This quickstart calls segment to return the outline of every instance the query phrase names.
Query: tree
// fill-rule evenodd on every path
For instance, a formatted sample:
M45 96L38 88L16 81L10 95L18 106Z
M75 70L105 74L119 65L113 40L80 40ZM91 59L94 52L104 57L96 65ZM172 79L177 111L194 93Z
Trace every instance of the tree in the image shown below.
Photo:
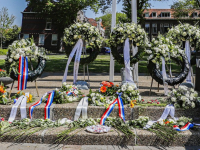
M105 15L101 16L102 17L95 18L97 22L99 19L102 19L102 23L105 28L105 35L109 37L111 30L111 21L112 15L110 10L106 11ZM121 23L126 22L127 18L126 14L122 13L117 13L116 16L116 22L117 24L121 22Z
M8 9L4 7L3 7L0 12L0 32L1 36L0 34L1 40L1 48L2 50L2 45L3 39L5 40L6 29L7 31L11 26L13 23L15 19L15 16L11 15L12 16L9 16L8 11Z

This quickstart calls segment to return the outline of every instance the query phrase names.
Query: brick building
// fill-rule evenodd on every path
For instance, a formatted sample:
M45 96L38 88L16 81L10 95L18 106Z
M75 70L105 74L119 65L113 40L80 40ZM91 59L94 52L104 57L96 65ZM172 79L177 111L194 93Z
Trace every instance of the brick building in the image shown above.
M59 52L63 51L62 42L60 39L61 39L58 34L57 28L54 24L51 19L45 18L39 18L36 12L32 12L31 9L27 8L22 12L22 25L21 29L20 38L24 38L25 39L33 37L35 42L39 47L43 47L49 51L54 52ZM104 29L101 21L97 22L94 19L86 17L83 11L79 11L77 14L77 18L76 21L79 22L88 22L92 25L96 26L100 31L101 34L104 38L105 29Z
M149 9L144 11L145 22L142 26L148 34L150 40L154 37L156 37L160 32L160 34L164 34L168 32L168 29L179 24L180 24L179 20L183 20L185 24L185 22L189 23L193 25L197 23L200 25L200 22L197 21L200 19L200 10L197 10L190 14L184 14L186 15L178 19L173 16L173 10L171 9Z

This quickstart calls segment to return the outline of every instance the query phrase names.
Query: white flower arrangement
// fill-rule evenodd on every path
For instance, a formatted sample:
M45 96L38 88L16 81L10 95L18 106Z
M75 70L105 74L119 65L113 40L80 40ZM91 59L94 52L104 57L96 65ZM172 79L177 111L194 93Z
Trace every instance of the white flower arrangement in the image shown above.
M181 55L184 55L184 51L182 51L178 45L174 45L172 42L172 38L168 37L170 38L165 38L164 36L160 35L159 34L157 39L153 38L151 44L151 50L146 50L146 53L149 54L148 60L152 60L153 63L160 64L161 61L162 63L161 57L163 57L167 62L169 59L169 57L178 58L182 59L181 58Z
M93 106L105 106L105 107L109 106L110 103L111 105L112 101L106 99L102 94L91 92L91 93L87 95L89 104Z
M122 93L121 97L125 105L126 104L130 104L131 100L137 100L135 101L139 102L141 101L141 97L138 90L137 89L136 85L132 84L128 85L130 84L123 84L117 92L120 93ZM117 96L114 96L110 99L114 100L116 97Z
M200 29L192 25L188 24L180 24L176 26L171 28L168 32L167 37L171 37L173 39L172 42L176 43L174 44L179 44L181 45L183 40L184 41L189 40L192 45L196 46L197 49L199 47L200 39Z
M100 48L100 46L102 42L101 37L99 31L96 27L91 25L88 23L76 23L70 26L70 27L65 29L64 34L64 42L68 45L72 45L76 44L76 43L78 39L82 39L86 41L86 43L87 43L91 46L95 45L95 42Z
M134 23L126 23L122 24L118 24L115 28L114 27L110 38L110 41L109 39L111 45L116 46L122 43L124 43L127 38L128 38L133 41L133 45L136 46L141 47L139 46L147 47L149 46L149 42L145 31L141 26Z
M46 52L47 52L44 48L36 46L33 38L29 39L23 39L14 41L11 45L8 46L8 50L7 57L5 60L7 65L8 63L9 65L9 67L15 69L14 71L17 72L16 70L17 70L19 58L21 55L25 57L25 56L33 58L37 61L38 59L38 57L42 57L46 58Z
M198 98L198 94L193 88L189 88L185 86L180 86L177 90L175 89L172 90L168 95L167 99L169 104L173 104L176 108L183 108L187 109L191 108L195 108Z

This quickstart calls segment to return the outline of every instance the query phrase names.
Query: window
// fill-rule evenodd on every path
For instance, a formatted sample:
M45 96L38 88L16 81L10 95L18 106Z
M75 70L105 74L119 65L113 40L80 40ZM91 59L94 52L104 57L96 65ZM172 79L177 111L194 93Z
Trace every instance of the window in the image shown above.
M149 17L149 13L145 13L145 17Z
M170 17L170 12L162 12L161 15L161 17Z
M155 24L152 24L152 32L153 34L157 34L157 24L153 23Z
M164 25L164 33L167 33L168 31L169 25L170 24L166 23Z
M58 38L57 34L52 34L52 38L51 45L57 45Z
M157 17L157 13L156 12L152 12L152 17Z
M29 38L29 34L24 34L23 37L24 39L28 39Z
M198 17L198 13L196 12L194 12L193 15L193 17Z
M46 25L45 30L51 30L52 27L52 23L51 19L47 19L46 21Z
M174 27L173 26L173 24L170 24L170 28Z
M43 34L39 34L39 45L44 45L44 43L45 35Z
M160 30L161 34L165 32L164 31L163 24L160 24Z
M149 33L150 29L150 24L148 23L145 24L145 29L146 33Z

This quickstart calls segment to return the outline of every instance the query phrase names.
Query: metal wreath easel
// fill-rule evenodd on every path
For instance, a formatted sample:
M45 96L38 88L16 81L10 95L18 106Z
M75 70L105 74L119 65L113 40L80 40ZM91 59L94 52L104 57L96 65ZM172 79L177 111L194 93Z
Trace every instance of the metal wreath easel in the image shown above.
M9 94L9 99L14 85L15 80L13 80ZM34 82L35 80L35 85L37 94L39 98L39 94L36 80L35 78ZM33 67L32 62L30 57L31 70L33 71Z
M83 58L85 58L86 52L86 43L87 42L83 41ZM88 81L88 85L90 88L90 84L89 73L88 64L86 65L87 69ZM83 68L84 80L85 82L85 65L84 63Z

